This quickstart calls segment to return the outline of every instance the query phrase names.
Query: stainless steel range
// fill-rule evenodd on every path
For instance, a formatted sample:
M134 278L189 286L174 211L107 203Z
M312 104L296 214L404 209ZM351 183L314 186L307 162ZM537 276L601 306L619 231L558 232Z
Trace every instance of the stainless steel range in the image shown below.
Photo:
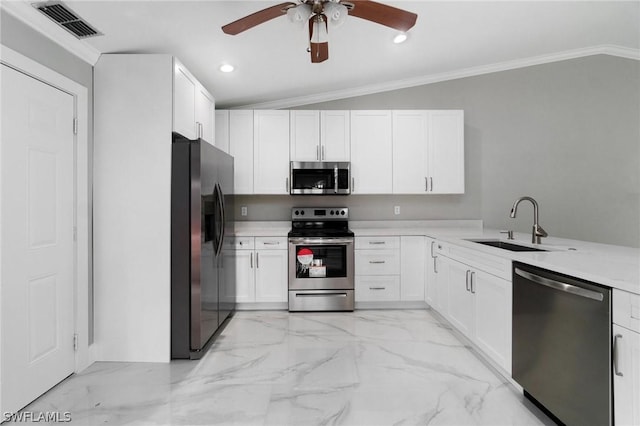
M292 208L292 229L289 233L289 279L288 283L289 295L289 311L353 311L354 305L354 233L348 229L348 208Z

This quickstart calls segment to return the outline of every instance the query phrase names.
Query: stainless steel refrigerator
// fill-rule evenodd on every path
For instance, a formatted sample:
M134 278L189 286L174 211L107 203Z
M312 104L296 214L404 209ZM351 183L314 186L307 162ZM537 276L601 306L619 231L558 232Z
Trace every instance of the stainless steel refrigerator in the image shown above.
M234 256L224 249L225 238L233 233L233 158L207 142L200 140L189 140L174 133L172 147L171 202L171 357L197 359L201 357L212 338L223 326L235 310L235 271Z

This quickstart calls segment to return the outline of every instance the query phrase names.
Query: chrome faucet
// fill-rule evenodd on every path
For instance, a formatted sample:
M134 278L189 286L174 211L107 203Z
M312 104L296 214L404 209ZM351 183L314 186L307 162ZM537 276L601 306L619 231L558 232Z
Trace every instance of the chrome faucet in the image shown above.
M517 199L514 203L511 209L510 214L511 219L516 217L517 208L519 203L524 200L530 201L533 205L534 211L534 221L532 231L532 243L537 244L541 244L541 237L547 237L548 233L539 225L538 220L538 204L533 198L528 196L524 196Z

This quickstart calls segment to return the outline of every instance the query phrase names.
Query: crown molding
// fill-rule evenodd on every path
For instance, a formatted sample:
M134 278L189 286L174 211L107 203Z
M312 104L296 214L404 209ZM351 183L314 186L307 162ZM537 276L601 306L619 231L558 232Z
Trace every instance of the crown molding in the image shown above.
M640 60L640 50L613 45L600 45L585 48L532 57L458 70L450 72L428 75L364 86L298 97L289 98L235 107L232 109L281 109L354 97L413 87L446 81L527 67L537 65L602 54L636 60Z
M0 6L3 11L10 14L44 36L58 44L66 50L93 66L97 61L101 54L100 52L85 42L78 39L41 14L27 2L20 0L0 0Z

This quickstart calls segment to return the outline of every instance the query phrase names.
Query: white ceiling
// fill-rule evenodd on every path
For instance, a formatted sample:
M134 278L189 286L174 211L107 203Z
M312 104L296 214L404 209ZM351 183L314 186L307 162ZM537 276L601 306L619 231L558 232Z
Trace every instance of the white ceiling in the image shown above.
M433 81L602 52L640 59L640 1L496 1L380 1L417 13L418 19L405 44L395 45L391 41L396 32L389 28L353 17L329 34L329 61L313 65L306 50L308 43L306 30L295 27L283 16L234 36L224 34L219 27L241 17L283 1L102 1L76 0L64 2L105 35L84 41L102 53L125 52L169 53L178 57L214 95L219 106L230 107L244 105L280 107L306 103ZM217 67L226 62L233 64L237 69L231 74L223 74Z

